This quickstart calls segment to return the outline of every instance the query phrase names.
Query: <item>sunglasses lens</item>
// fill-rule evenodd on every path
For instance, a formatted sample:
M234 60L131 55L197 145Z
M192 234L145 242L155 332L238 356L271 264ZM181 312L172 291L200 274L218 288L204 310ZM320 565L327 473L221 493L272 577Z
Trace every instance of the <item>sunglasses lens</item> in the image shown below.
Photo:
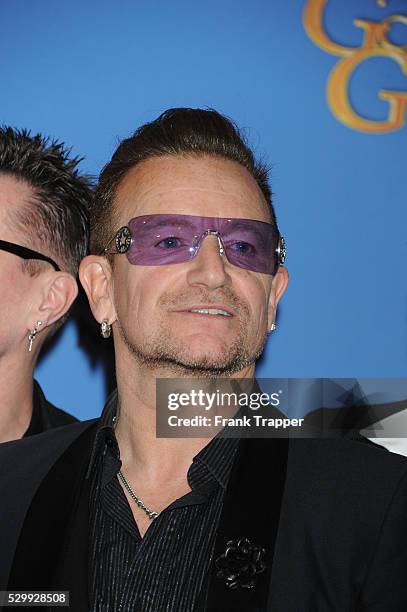
M215 231L219 233L229 261L233 264L249 270L271 274L275 272L277 261L276 252L278 237L270 224L255 220L218 218L184 215L145 215L130 220L128 224L133 239L130 248L126 253L129 263L139 265L162 265L185 262L192 258L196 253L200 244L208 230Z
M222 238L229 261L235 265L247 269L258 272L273 274L276 266L276 256L275 249L276 239L270 225L259 221L243 220L232 220L232 223L226 227Z
M193 237L193 224L188 224L186 219L182 219L175 215L152 215L134 218L128 223L133 239L131 246L126 256L131 264L146 265L163 265L188 261L191 257L190 249Z

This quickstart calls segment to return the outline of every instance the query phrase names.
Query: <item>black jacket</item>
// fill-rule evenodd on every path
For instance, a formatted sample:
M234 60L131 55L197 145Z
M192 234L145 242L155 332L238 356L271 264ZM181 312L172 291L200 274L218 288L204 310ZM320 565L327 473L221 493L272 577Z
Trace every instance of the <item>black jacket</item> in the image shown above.
M47 400L38 382L34 379L33 392L33 412L30 424L24 435L24 437L37 434L58 427L74 423L78 421L76 418L66 412L55 406Z
M357 441L344 439L247 439L240 442L227 491L217 534L215 554L205 580L197 610L211 612L269 611L276 612L349 612L354 611L399 612L407 610L407 459ZM87 587L88 500L90 482L86 477L98 421L94 419L0 446L0 543L0 589L41 590L69 590L71 594L71 610L88 612ZM253 589L229 589L218 576L214 561L225 552L228 541L243 538L266 549L266 570L256 576L256 583ZM229 570L244 576L251 567L243 558Z

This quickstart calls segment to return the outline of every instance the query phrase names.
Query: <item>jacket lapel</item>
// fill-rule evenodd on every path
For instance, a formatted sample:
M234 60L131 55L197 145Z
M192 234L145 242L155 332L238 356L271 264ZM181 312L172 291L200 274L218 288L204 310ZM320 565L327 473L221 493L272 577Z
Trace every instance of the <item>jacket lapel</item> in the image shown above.
M208 574L204 583L198 605L198 611L213 612L230 612L238 610L249 610L253 612L266 609L274 550L278 527L286 474L289 441L285 437L271 439L245 439L241 440L225 497L216 540L215 547ZM217 576L218 570L216 560L226 552L227 544L230 540L236 541L240 538L246 538L254 545L264 547L266 569L256 576L256 583L253 588L229 587Z
M70 446L56 462L42 482L35 495L27 513L19 538L8 583L8 589L41 590L53 590L56 584L63 590L70 590L72 584L76 584L87 602L87 541L88 509L86 492L89 487L89 481L85 479L92 443L96 428L95 424L84 431ZM68 568L69 588L65 588L60 579L61 567ZM80 541L74 550L72 544L74 539ZM80 534L79 539L77 533L73 539L73 532L78 530Z
M70 597L70 608L76 612L88 612L90 608L88 592L88 553L89 531L89 510L90 480L82 477L75 504L71 513L71 521L67 531L53 584L53 590L69 591Z

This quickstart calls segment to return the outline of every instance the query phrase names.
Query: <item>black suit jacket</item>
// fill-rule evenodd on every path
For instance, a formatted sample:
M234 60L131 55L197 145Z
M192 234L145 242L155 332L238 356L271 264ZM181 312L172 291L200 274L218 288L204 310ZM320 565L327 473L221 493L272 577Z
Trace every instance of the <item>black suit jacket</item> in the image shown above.
M33 385L33 413L29 427L25 433L24 436L34 435L50 429L74 423L78 421L74 416L57 407L47 400L38 382L34 378Z
M203 586L197 609L201 612L261 611L284 612L348 612L352 611L393 612L407 610L407 459L370 445L347 439L247 439L241 441L232 471L218 528L215 553ZM71 609L77 612L89 610L87 595L87 564L89 479L85 478L98 421L87 421L0 446L0 540L1 544L0 589L63 589L71 592ZM266 571L257 574L255 588L230 590L218 576L215 560L225 552L227 542L242 537L266 549Z

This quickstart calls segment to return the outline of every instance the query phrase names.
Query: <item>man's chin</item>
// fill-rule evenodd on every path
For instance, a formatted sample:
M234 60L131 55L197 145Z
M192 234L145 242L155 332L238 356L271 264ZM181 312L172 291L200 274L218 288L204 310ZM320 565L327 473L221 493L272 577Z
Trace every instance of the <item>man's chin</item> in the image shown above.
M200 377L205 378L222 377L226 377L238 372L254 363L258 355L250 355L246 354L242 351L223 351L213 352L209 354L204 352L200 351L194 351L166 352L156 353L151 360L151 366L169 371L173 376L186 377Z
M248 364L242 362L238 355L234 358L225 360L211 359L184 359L177 357L168 356L161 359L161 366L172 372L173 375L179 376L208 378L228 376L239 371Z
M129 351L135 357L139 364L147 369L169 373L175 377L227 377L244 369L254 364L262 352L262 347L258 347L256 353L247 350L248 345L246 337L241 336L229 344L208 338L197 345L193 342L187 342L175 343L173 338L168 338L163 334L158 338L152 338L149 342L138 346L129 340L122 331L122 337Z
M188 368L217 369L224 367L230 362L235 360L238 355L233 355L229 354L225 351L214 351L210 353L201 350L195 351L188 350L190 351L170 351L161 355L161 359L168 362L177 363Z

